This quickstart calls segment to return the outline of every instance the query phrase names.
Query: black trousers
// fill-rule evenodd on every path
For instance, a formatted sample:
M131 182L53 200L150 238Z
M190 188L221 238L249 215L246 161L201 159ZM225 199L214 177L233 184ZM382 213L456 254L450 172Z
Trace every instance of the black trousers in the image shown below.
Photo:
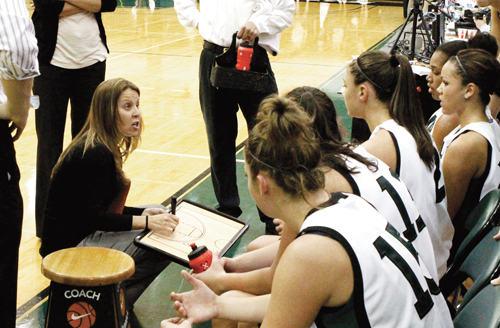
M277 93L278 89L275 80L274 87L263 93L243 90L216 88L211 85L210 76L217 54L204 48L200 57L199 77L200 81L200 103L207 131L211 163L211 169L214 191L219 205L218 209L231 215L238 216L242 213L239 207L240 201L237 187L236 174L236 159L235 154L236 148L235 144L238 130L237 112L240 108L246 120L248 131L255 125L254 121L261 101L270 94ZM257 61L255 66L259 71L267 69L274 80L274 75L272 71L267 53L263 48L259 47L253 52Z
M15 155L15 151L13 141L8 126L9 122L4 120L0 120L0 224L3 230L3 234L0 238L0 248L2 251L0 258L0 315L2 319L2 327L14 328L15 326L17 303L17 285L19 254L19 249L22 229L23 211L23 202L19 186L20 174Z
M34 79L33 94L40 96L40 107L35 111L36 129L38 140L37 152L35 212L37 236L41 238L43 223L43 213L48 193L52 171L63 149L64 130L69 101L71 105L71 131L73 139L84 126L89 113L91 101L96 88L105 78L106 62L99 62L90 66L79 69L66 69L47 64L40 64L40 75Z

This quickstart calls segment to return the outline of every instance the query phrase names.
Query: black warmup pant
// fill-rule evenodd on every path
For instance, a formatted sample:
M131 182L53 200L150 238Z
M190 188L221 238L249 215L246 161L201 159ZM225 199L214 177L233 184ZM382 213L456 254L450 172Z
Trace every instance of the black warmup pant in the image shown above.
M199 72L200 84L200 103L207 131L211 163L211 169L213 185L220 211L236 216L241 215L240 202L236 179L236 147L235 143L238 129L237 112L240 107L246 120L248 131L255 125L254 121L261 101L270 94L277 93L276 81L273 88L264 93L243 90L216 88L211 85L210 76L217 54L204 48L200 57L200 68ZM254 53L257 60L256 64L251 68L260 71L269 71L274 81L274 75L272 71L267 53L264 48L258 47Z
M8 127L9 122L4 120L0 120L0 225L3 230L2 236L0 238L0 248L2 251L0 258L0 316L2 319L2 327L15 328L16 313L17 305L17 288L19 249L22 229L23 211L23 202L19 186L20 172L16 162L14 145L11 134Z
M40 96L40 106L35 112L37 137L38 137L36 172L36 188L35 211L37 236L41 238L43 229L43 214L51 178L52 171L63 149L64 131L69 100L71 107L71 131L73 139L79 133L86 121L90 108L91 101L96 88L105 78L106 62L99 62L90 66L79 69L66 69L47 64L40 64L40 75L34 79L33 94Z

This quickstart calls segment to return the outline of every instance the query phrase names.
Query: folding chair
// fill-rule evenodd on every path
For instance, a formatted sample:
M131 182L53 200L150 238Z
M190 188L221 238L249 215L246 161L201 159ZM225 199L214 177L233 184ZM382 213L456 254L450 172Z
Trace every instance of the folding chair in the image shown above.
M457 313L485 286L489 284L491 279L496 273L500 264L500 242L492 238L500 231L500 227L495 227L485 236L466 258L462 264L452 275L448 275L445 280L441 280L440 287L446 299L454 289L457 296L461 291L456 290L467 278L471 278L474 282L468 291L466 291L462 300L458 308ZM456 304L451 304L450 309L453 317L455 315L454 311L457 307Z
M447 271L440 281L440 287L444 284L446 285L449 277L455 275L456 272L470 253L474 248L494 226L498 225L500 221L500 189L497 189L490 192L482 198L467 218L462 227L466 229L469 233L460 245L453 245L452 250L455 255L450 258L448 262L449 263ZM450 296L443 293L445 297Z
M469 303L462 308L453 321L455 328L468 328L472 327L489 328L500 328L500 286L494 286L489 284L482 289L471 299Z

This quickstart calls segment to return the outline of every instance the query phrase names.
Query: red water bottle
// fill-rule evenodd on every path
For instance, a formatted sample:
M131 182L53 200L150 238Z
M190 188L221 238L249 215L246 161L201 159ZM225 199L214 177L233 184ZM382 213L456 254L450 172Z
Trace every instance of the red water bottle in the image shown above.
M193 249L188 255L190 268L191 267L195 273L200 273L206 271L210 266L212 262L212 253L206 246L202 246L198 247L194 242L189 246Z
M237 60L236 69L241 70L247 71L250 70L250 66L253 53L253 48L249 41L247 40L246 40L239 45L237 53Z

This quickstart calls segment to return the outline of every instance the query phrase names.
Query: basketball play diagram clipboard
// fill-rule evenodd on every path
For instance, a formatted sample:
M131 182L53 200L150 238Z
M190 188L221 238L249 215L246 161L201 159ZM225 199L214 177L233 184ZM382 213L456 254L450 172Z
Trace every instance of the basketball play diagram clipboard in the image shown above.
M135 238L135 242L139 247L144 247L158 251L168 256L174 261L184 266L189 267L189 262L188 255L191 251L190 243L194 243L198 246L204 245L213 252L218 252L220 256L224 256L227 252L234 244L249 228L248 224L192 201L183 199L178 202L175 214L179 217L180 221L174 232L169 236L164 236L159 234L152 230L145 230Z

